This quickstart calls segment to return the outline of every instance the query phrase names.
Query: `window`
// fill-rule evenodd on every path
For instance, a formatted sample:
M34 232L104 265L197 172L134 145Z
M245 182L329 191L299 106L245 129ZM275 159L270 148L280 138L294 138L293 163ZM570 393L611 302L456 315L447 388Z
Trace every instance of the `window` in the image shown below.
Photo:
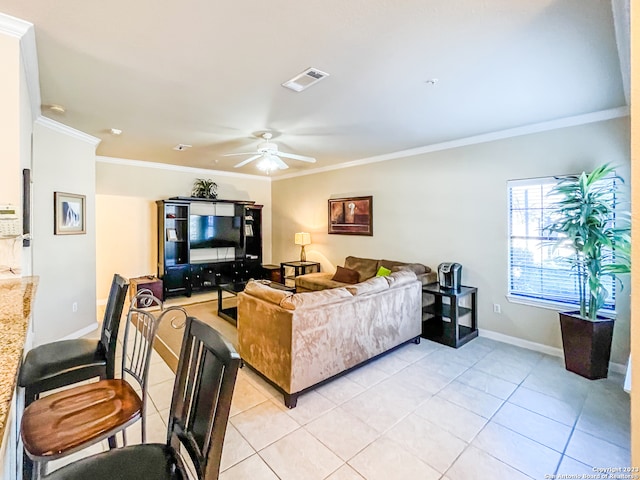
M578 305L578 288L577 281L568 262L562 259L563 251L555 244L558 237L552 237L542 228L549 223L553 198L547 195L557 181L553 177L508 181L509 205L509 296L525 303L530 302L558 307L571 308ZM603 310L615 310L615 279L606 276L602 281L609 294ZM616 180L611 178L612 190Z

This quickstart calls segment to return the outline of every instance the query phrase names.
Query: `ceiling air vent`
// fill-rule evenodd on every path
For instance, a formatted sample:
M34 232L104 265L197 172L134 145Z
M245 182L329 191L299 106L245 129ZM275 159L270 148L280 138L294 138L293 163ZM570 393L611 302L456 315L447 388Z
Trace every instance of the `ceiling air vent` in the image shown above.
M312 85L329 76L329 74L314 68L310 68L291 79L281 84L283 87L288 88L297 92L301 92Z

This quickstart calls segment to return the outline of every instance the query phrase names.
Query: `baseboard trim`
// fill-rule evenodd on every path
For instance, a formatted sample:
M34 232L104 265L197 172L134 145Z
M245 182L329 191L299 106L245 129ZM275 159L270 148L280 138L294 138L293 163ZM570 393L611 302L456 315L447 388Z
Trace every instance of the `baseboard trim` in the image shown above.
M76 331L60 339L61 340L68 340L80 338L92 332L98 328L98 324L96 321L96 323L88 326L82 329Z
M483 329L479 329L479 336L498 341L523 348L561 358L565 357L562 348L553 347L546 345L503 334L489 330ZM622 374L626 374L626 365L610 362L609 369L612 372Z

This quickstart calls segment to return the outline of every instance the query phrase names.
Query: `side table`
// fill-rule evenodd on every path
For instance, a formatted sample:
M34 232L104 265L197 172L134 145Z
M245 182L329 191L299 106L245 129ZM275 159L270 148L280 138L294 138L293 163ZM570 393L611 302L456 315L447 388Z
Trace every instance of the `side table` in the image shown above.
M280 274L280 266L271 264L262 264L263 276L264 279L272 280L270 281L275 282L281 283L282 281Z
M320 272L320 263L316 262L306 261L290 261L286 262L281 262L280 267L280 275L282 283L290 287L293 279L293 284L295 284L295 277L309 273ZM293 275L286 275L285 272L286 267L293 268ZM289 281L287 284L287 279Z
M153 275L138 277L129 279L130 286L129 287L129 296L130 302L139 290L147 289L151 291L155 297L162 301L163 301L163 281L154 276ZM135 306L138 308L148 306L138 304Z
M477 287L462 286L458 289L443 288L437 283L432 283L422 287L423 294L429 294L434 296L434 302L423 307L423 323L422 336L426 338L454 348L458 348L478 336L477 323ZM460 325L460 319L466 315L470 315L470 325ZM466 297L470 297L471 307L462 306L460 301Z

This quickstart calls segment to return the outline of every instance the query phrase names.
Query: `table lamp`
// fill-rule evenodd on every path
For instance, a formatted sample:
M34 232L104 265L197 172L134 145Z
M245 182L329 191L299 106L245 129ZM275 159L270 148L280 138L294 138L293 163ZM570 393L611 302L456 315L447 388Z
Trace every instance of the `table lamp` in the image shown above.
M305 245L311 244L310 233L304 232L295 233L295 245L301 245L300 261L305 262L306 260Z

